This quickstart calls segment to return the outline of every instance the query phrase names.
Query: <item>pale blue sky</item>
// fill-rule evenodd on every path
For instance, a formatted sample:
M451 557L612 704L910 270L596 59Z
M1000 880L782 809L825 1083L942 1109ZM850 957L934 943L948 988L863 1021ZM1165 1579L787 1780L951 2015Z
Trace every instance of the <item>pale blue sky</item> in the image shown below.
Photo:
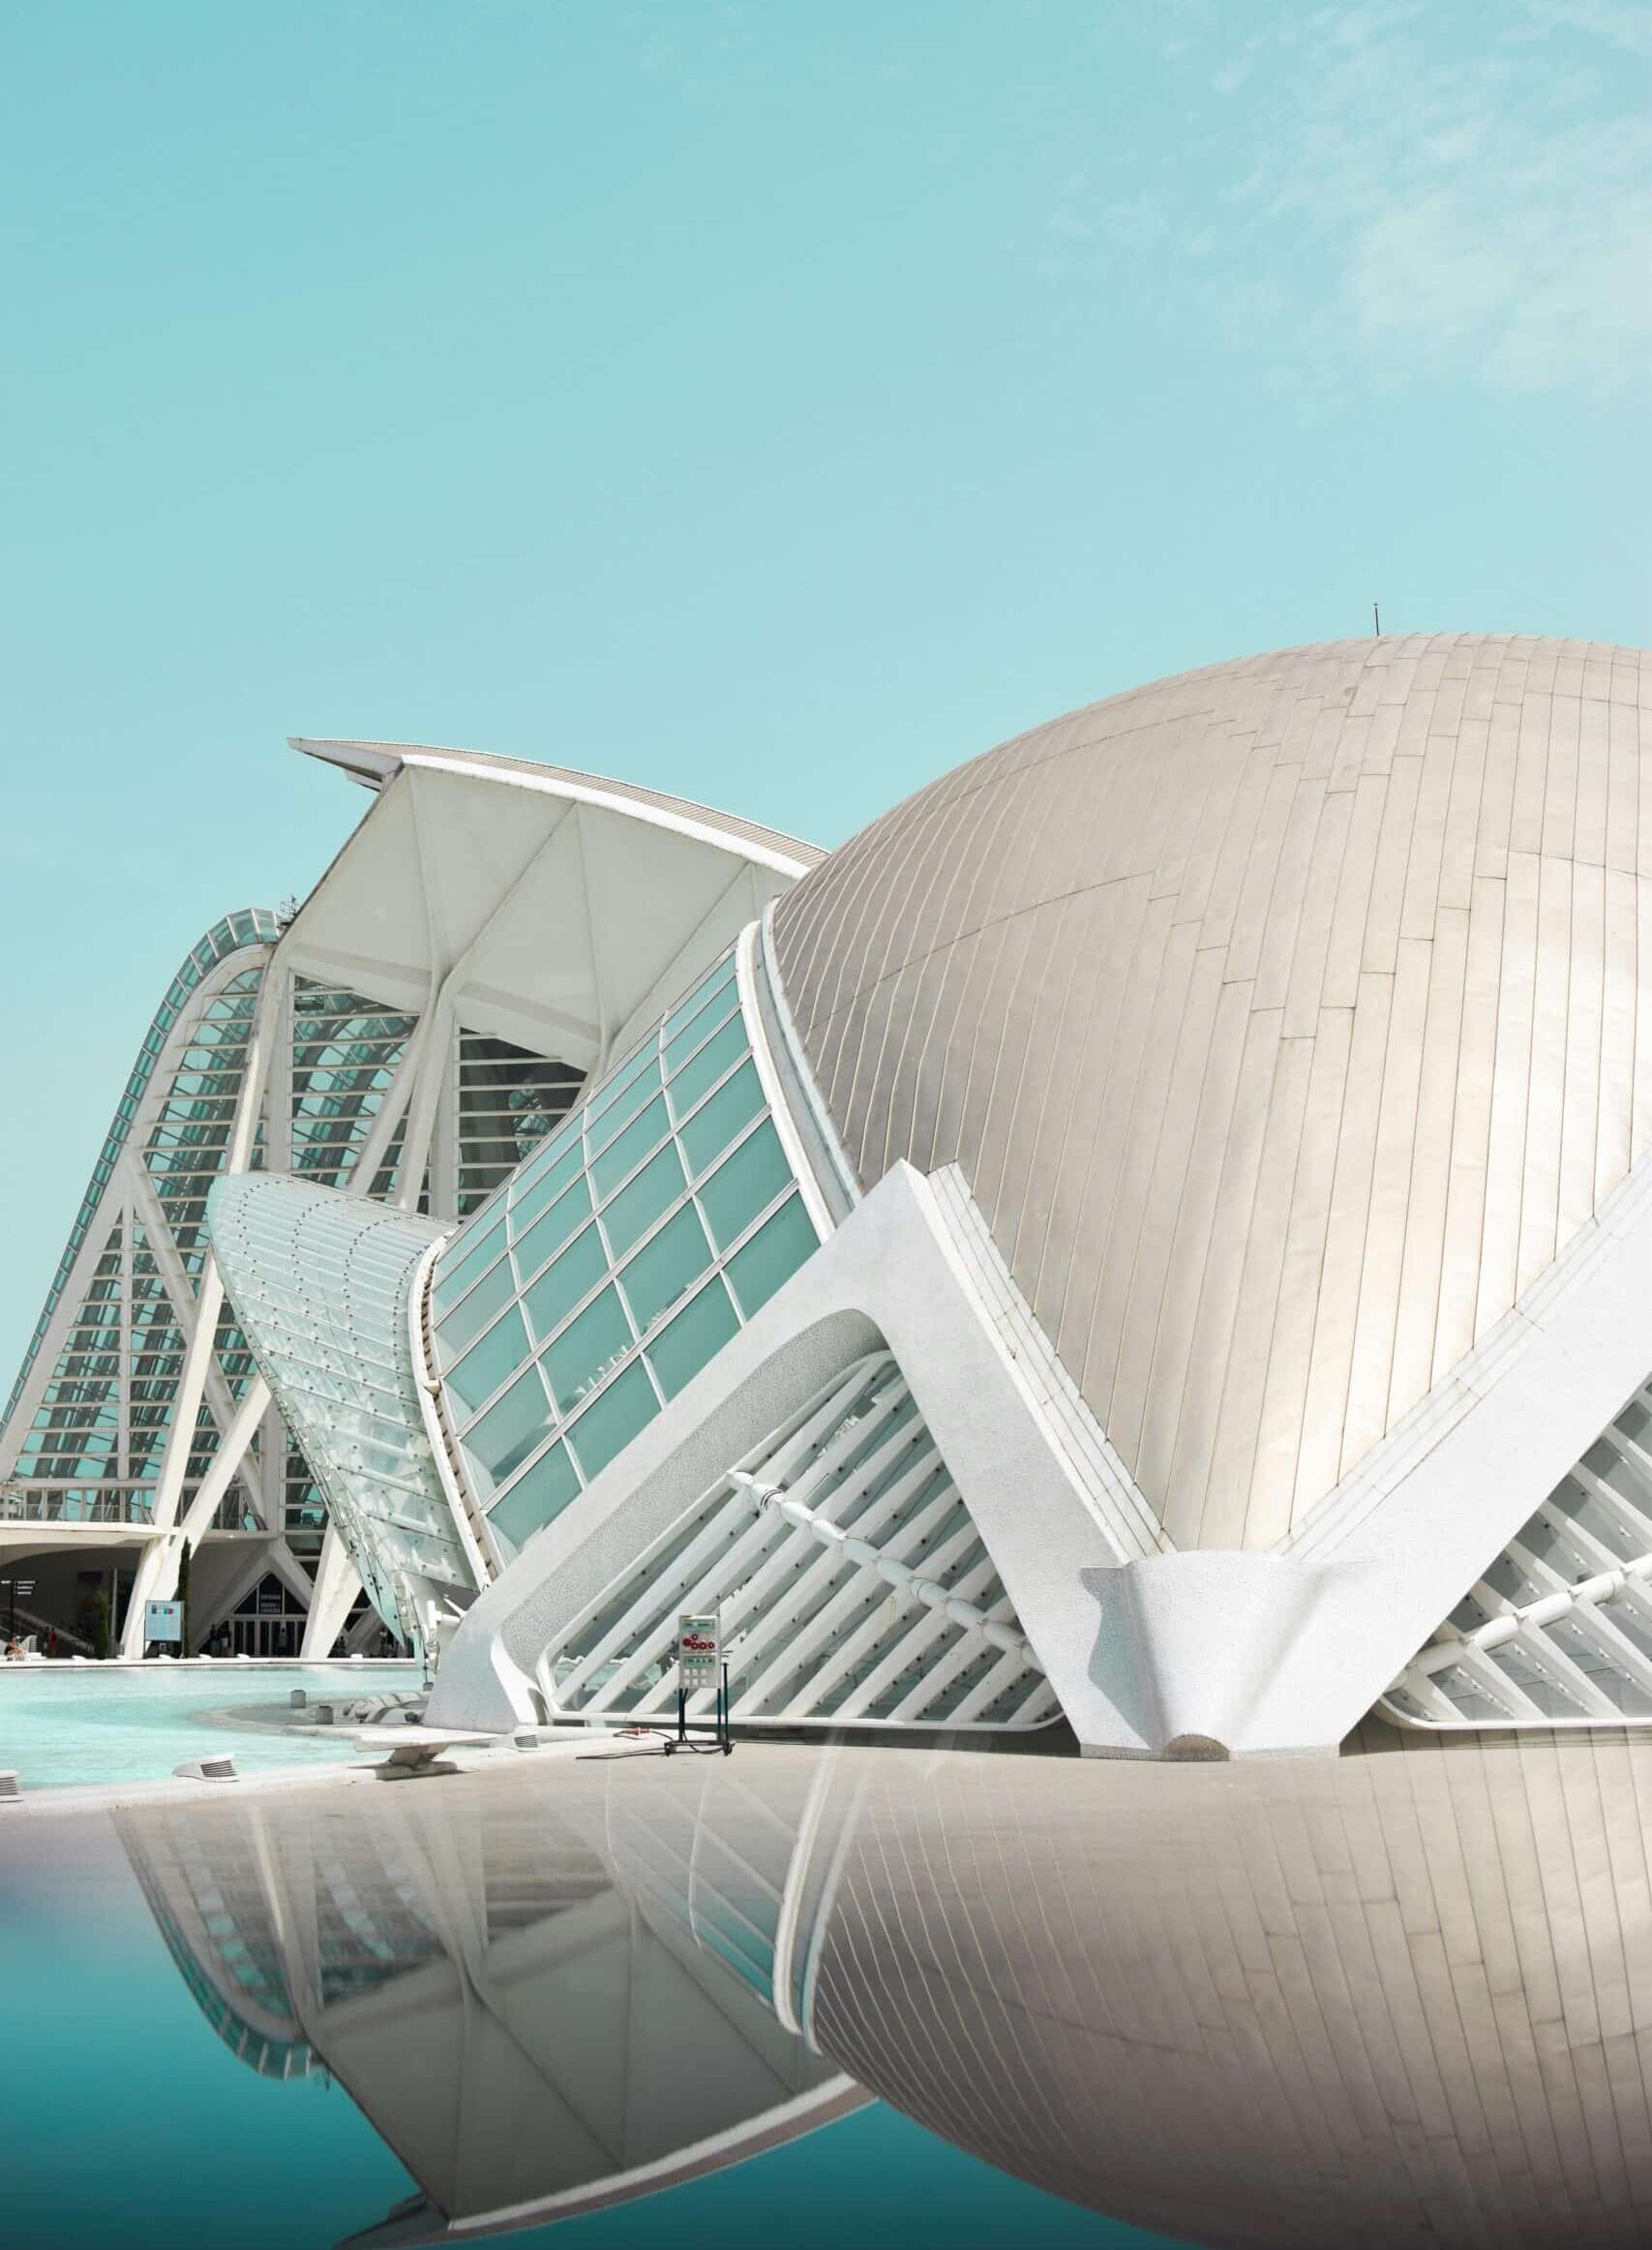
M13 1185L0 1350L8 1382L149 1011L188 944L224 910L306 890L364 806L358 792L284 748L292 731L447 741L551 759L664 786L832 844L912 787L1010 732L1142 679L1247 651L1366 631L1376 594L1385 623L1647 639L1647 12L1633 0L1466 0L1319 9L1245 0L837 0L834 6L280 0L280 6L13 0L0 18L3 292L0 667L4 718L0 1163Z

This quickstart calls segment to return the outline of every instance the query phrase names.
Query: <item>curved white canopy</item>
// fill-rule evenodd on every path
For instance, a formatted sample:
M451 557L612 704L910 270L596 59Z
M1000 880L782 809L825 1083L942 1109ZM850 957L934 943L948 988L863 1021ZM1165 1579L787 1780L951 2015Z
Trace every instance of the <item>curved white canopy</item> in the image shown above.
M377 793L375 802L300 910L281 945L285 967L421 1014L440 1000L466 1026L589 1071L642 1027L773 897L788 889L822 855L774 831L663 795L564 769L462 750L291 737L292 747L334 764Z

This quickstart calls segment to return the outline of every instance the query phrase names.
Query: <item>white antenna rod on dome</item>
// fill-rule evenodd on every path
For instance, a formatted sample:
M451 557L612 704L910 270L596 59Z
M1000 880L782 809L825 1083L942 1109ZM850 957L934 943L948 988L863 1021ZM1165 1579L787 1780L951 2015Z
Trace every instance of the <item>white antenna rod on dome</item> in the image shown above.
M1373 624L1376 637L1380 637L1380 617L1378 602L1373 601Z

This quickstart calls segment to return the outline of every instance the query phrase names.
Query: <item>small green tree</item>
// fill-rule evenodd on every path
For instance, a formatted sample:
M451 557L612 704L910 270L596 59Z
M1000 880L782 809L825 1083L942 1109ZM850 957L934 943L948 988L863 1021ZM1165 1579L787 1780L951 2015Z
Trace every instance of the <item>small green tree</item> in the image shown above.
M190 1652L190 1631L189 1612L192 1552L190 1544L186 1538L181 1545L175 1598L181 1606L179 1653L187 1657Z

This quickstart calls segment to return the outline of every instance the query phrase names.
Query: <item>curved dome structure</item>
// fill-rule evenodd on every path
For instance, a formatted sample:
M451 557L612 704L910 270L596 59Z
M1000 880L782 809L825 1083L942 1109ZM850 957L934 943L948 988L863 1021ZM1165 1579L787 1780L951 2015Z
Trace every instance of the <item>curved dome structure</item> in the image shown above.
M1229 663L1131 691L1036 728L949 773L878 820L808 875L774 911L774 954L817 1082L864 1187L903 1158L924 1174L956 1161L1036 1318L1176 1547L1266 1549L1300 1530L1312 1511L1545 1275L1652 1137L1652 1032L1638 966L1652 927L1652 803L1642 804L1637 654L1593 644L1450 634L1333 644Z
M211 1226L248 1343L362 1543L386 1548L405 1532L413 1485L466 1568L359 1558L370 1585L402 1568L418 1638L444 1651L432 1714L443 1725L658 1717L677 1705L679 1622L718 1614L734 1718L748 1726L1007 1732L1066 1722L1093 1753L1199 1756L1333 1748L1374 1707L1413 1727L1652 1723L1652 797L1637 655L1591 645L1454 636L1349 643L1240 661L1116 697L1015 738L909 799L651 982L644 978L568 1115L449 1238L403 1219L393 1276L351 1297L347 1335L316 1305L332 1272L321 1246L360 1232L326 1191L249 1179L215 1190ZM376 1368L384 1427L366 1452L351 1409L361 1368ZM499 936L496 983L523 932Z

